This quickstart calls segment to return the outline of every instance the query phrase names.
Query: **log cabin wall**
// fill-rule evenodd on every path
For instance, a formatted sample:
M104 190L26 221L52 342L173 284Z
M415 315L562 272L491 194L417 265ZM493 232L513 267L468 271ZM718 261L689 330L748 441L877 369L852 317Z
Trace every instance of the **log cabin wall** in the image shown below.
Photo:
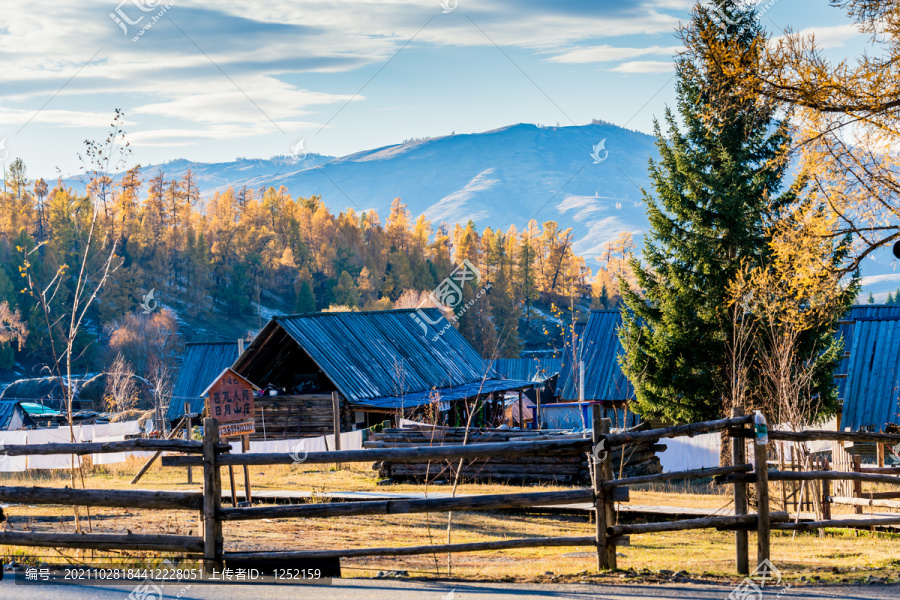
M316 437L334 434L333 413L333 406L331 394L305 394L303 395L285 395L256 397L256 406L255 433L250 437L254 440L273 440ZM353 415L351 405L339 393L341 409L341 432L353 431Z

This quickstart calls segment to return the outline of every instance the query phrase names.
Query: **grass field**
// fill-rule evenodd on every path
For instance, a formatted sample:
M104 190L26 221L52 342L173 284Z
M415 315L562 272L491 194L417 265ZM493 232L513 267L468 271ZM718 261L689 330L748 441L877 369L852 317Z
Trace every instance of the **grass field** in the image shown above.
M407 571L410 577L443 578L449 576L476 580L538 582L545 581L592 581L609 578L645 581L660 580L659 570L684 571L692 578L735 582L733 533L710 530L631 536L631 546L619 548L619 573L597 573L595 555L590 548L558 548L524 549L453 555L448 574L448 556L379 557L342 560L344 576L372 576L381 571ZM448 513L435 513L322 519L276 519L224 523L226 551L322 549L439 544L447 542ZM772 559L788 581L854 582L871 576L893 580L900 579L900 535L829 530L823 539L816 533L772 533ZM289 489L324 494L330 491L449 492L450 486L397 485L379 486L369 465L359 464L336 469L321 465L251 467L253 489ZM457 512L452 516L451 543L460 543L533 536L590 536L595 530L588 516L525 514L518 512ZM161 533L199 535L199 516L192 512L93 508L89 525L94 532ZM136 487L128 483L142 462L133 459L117 465L85 467L85 486L98 489L145 489L200 490L200 472L195 471L195 484L187 484L185 469L153 467ZM704 484L691 486L668 484L632 491L631 503L730 509L730 490ZM72 508L16 505L6 508L9 529L45 531L75 531ZM101 554L69 550L6 548L1 552L22 562L113 561L158 561L162 557L111 553ZM2 474L1 485L31 485L59 487L70 484L67 471ZM463 485L457 493L494 493L523 491L523 487L500 485ZM524 491L567 489L565 486L527 486ZM755 556L755 538L751 532L751 557ZM227 486L227 470L223 470L223 485ZM81 509L82 524L86 527L85 512Z

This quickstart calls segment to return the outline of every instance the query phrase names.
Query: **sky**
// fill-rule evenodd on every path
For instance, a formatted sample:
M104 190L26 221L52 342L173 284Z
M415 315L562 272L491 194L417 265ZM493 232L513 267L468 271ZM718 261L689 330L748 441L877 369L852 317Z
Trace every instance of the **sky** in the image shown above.
M265 158L290 154L301 140L307 152L338 156L422 137L485 131L520 122L553 125L585 124L596 118L650 134L653 122L675 99L673 58L681 48L674 30L690 19L691 0L609 0L243 0L237 3L188 0L94 0L3 0L0 29L0 159L24 158L30 177L77 174L86 139L103 140L116 108L123 110L132 163L157 164L180 157L203 162L227 162L239 157ZM857 55L867 40L829 0L763 0L755 7L765 27L776 36L787 29L815 33L820 44L835 58Z

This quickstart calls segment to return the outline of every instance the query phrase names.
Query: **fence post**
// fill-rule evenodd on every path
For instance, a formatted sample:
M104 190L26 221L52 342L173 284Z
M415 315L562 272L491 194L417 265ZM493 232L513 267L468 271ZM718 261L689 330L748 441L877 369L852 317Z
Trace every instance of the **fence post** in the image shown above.
M204 474L203 503L204 538L204 572L209 573L223 569L223 544L222 524L219 513L221 505L221 479L219 467L217 460L216 447L219 441L218 421L214 418L205 418L204 422L203 445L203 470Z
M749 575L749 558L748 531L737 529L735 533L735 558L737 572L742 575ZM748 514L747 484L736 482L734 486L734 512L736 516ZM731 438L732 460L733 466L746 464L745 442L744 438L735 437ZM732 418L743 416L744 412L743 406L735 406L730 413Z
M767 456L767 446L758 444L754 438L753 444L755 451L756 482L758 549L757 566L770 558L770 529Z
M332 394L333 422L334 428L334 451L341 451L341 425L340 400L338 392L334 391ZM341 465L339 462L336 467L341 469Z
M189 441L191 439L192 427L192 419L187 415L190 415L190 402L183 402L184 415L186 420L184 437L185 441ZM192 471L192 467L188 466L187 469L187 484L193 484Z
M832 518L831 511L831 480L823 479L822 482L822 516L823 520L829 520ZM829 471L831 470L831 465L828 460L823 458L822 461L822 470ZM820 529L820 537L824 537L824 529Z
M614 505L611 500L611 493L607 493L602 486L602 482L612 480L612 464L607 460L600 461L596 458L608 458L610 449L596 450L597 446L600 442L603 435L610 432L611 420L602 418L602 408L600 404L592 404L592 461L595 499L596 539L598 558L598 570L606 569L613 570L617 568L616 550L615 543L610 540L607 535L607 527L614 524Z
M853 498L862 498L862 481L852 481L853 491ZM852 472L859 473L861 470L861 455L852 455ZM863 507L859 506L854 507L855 514L863 514Z

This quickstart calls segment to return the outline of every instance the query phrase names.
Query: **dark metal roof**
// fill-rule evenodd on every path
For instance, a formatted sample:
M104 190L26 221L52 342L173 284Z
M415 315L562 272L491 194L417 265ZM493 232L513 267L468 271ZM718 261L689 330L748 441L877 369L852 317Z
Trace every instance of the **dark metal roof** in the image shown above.
M850 310L840 321L838 328L837 335L844 340L844 353L850 352L854 341L854 333L858 322L876 319L885 319L900 318L900 305L886 305L866 304L866 305L853 305ZM844 356L835 371L835 375L849 375L850 358ZM847 377L837 377L836 382L838 390L838 397L844 400L846 393Z
M571 340L567 340L567 344L557 387L560 399L571 401L578 400L578 370L574 364L579 358L585 363L585 400L618 401L632 400L634 393L633 388L624 375L618 361L618 356L623 353L618 337L617 330L622 321L620 312L616 310L592 310L586 324L582 326L576 325L575 333L574 354Z
M529 381L543 381L560 372L563 362L562 358L522 358L520 359L485 359L486 364L493 367L496 372L505 378Z
M188 343L184 354L181 360L181 365L173 391L173 394L166 418L171 421L180 418L184 413L183 403L187 401L191 402L191 413L201 413L204 407L204 399L201 394L225 368L230 367L238 356L238 342L208 342L206 343Z
M846 361L848 374L845 385L841 428L849 428L854 431L865 429L882 431L887 423L900 423L900 320L891 316L881 320L861 320L854 323L852 333L852 343L849 347L850 355Z
M11 423L14 415L18 411L25 426L35 426L34 422L18 401L8 400L0 400L0 430L5 430L9 429Z
M235 370L262 387L270 383L282 370L294 368L303 357L293 354L290 346L301 349L350 402L361 405L393 408L426 402L433 389L450 395L466 390L465 398L477 395L479 386L491 380L491 392L531 387L530 381L505 381L484 364L483 359L436 308L380 311L321 313L273 317L233 366Z

